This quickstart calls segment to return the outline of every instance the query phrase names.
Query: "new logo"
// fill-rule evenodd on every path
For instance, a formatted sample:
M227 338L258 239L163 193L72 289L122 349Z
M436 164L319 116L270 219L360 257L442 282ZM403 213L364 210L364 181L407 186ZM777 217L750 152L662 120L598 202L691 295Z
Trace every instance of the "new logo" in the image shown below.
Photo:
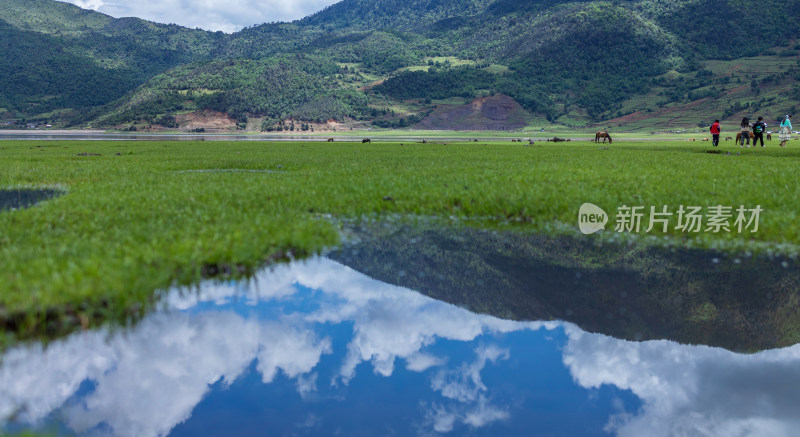
M605 230L605 226L608 221L608 216L604 210L597 206L591 203L585 203L580 206L578 217L578 222L580 230L583 234L592 234L601 230Z

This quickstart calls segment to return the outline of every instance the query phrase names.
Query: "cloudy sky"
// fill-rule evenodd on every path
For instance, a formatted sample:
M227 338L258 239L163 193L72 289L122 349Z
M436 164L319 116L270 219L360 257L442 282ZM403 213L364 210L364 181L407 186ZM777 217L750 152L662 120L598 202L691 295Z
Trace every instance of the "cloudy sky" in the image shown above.
M275 21L289 21L310 15L340 0L138 0L134 2L126 0L61 0L83 8L98 11L114 17L136 17L160 23L175 23L186 27L228 32L235 32L245 27Z

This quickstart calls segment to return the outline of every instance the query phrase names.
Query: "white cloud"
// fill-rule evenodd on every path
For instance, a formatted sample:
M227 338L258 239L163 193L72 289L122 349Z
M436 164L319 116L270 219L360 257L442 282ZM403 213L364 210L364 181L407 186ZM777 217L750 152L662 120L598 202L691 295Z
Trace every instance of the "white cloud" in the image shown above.
M424 426L428 427L438 433L450 433L455 429L455 425L459 423L475 428L480 428L489 425L494 422L507 419L511 416L507 408L500 408L492 405L485 395L481 394L473 401L462 403L453 403L446 406L435 404L427 408L423 405L425 412Z
M85 9L91 9L117 18L124 17L136 17L160 23L173 23L192 28L197 27L208 30L220 30L226 32L233 32L249 26L276 21L290 21L302 18L320 10L339 0L139 0L135 1L115 0L60 0L75 4Z
M458 418L456 414L440 406L436 406L428 412L427 419L432 425L434 431L441 433L449 433L454 429L455 423Z
M40 345L9 350L4 354L0 368L0 421L19 410L21 420L27 422L37 422L62 405L71 396L75 393L82 382L103 373L112 366L115 359L113 351L101 334L75 337L66 342L56 342L45 349Z
M487 391L487 388L482 381L480 373L488 362L495 362L501 359L508 359L510 351L492 346L485 346L476 350L477 359L469 365L464 364L460 368L453 370L441 370L436 374L432 380L432 387L435 391L439 391L445 397L456 400L460 402L471 402L477 400L481 393Z
M299 374L297 377L297 386L299 394L305 399L309 394L317 390L317 383L318 375L315 373L311 373L309 374Z
M490 405L486 395L489 389L482 381L481 372L487 364L507 359L511 356L508 350L489 345L477 348L475 352L477 358L471 363L462 365L455 369L441 369L433 377L431 381L431 389L439 392L446 398L451 399L456 402L446 407L435 405L427 412L426 417L435 432L444 433L452 432L457 421L475 428L483 427L495 421L507 419L511 416L507 410Z
M271 383L276 375L279 369L289 378L296 378L311 371L318 363L322 354L329 354L332 350L330 338L319 340L313 332L306 329L283 325L278 323L265 323L261 328L260 342L261 346L258 355L258 363L257 368L262 375L263 383ZM301 385L304 391L310 391L309 381L304 381Z
M444 358L437 357L423 353L416 353L406 357L407 364L406 368L411 371L418 372L423 372L430 368L444 365L446 361Z
M228 383L234 381L252 361L258 347L258 330L256 324L231 313L216 313L195 317L183 314L152 317L127 339L112 342L113 366L101 374L92 375L97 387L91 394L66 410L67 424L75 431L83 433L103 423L109 425L116 435L136 435L145 437L166 435L176 424L186 420L209 389L209 385L221 379ZM229 336L233 332L238 334L233 337Z
M315 390L317 376L310 373L319 361L321 354L330 352L330 339L320 339L300 327L246 319L232 312L209 312L198 314L176 313L151 315L131 332L110 335L104 332L78 334L44 349L38 346L14 349L4 356L0 372L0 418L6 418L21 406L25 407L18 419L27 423L35 423L62 406L67 425L76 432L85 433L100 428L116 435L134 435L148 437L166 435L174 426L190 417L192 411L215 382L232 383L255 360L265 382L271 381L279 371L291 379L296 379L298 392L303 396ZM68 401L83 381L92 381L96 387L92 392L76 401Z
M474 408L467 412L463 420L465 424L475 427L483 427L495 421L508 419L510 415L507 410L502 409L489 405L489 403L485 397L481 396L478 403Z
M800 404L800 393L794 389L800 385L800 345L748 355L734 353L718 348L682 345L668 341L631 342L583 332L573 326L567 326L569 339L562 358L576 382L589 389L606 384L630 390L643 401L642 410L635 415L621 414L610 419L607 430L622 436L675 436L686 435L709 436L727 435L736 436L793 436L800 427L797 409Z
M68 2L70 2L84 9L96 10L104 5L104 0L73 0Z

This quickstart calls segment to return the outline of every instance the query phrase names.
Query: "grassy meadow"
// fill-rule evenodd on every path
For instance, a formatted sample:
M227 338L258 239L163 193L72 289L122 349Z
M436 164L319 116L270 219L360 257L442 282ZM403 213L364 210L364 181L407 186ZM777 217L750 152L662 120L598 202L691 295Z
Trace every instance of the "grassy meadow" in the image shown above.
M205 276L244 276L267 263L312 255L340 243L338 219L433 217L482 227L577 234L577 211L582 202L591 202L605 209L613 218L618 206L648 206L715 205L762 207L758 233L684 234L671 228L668 235L639 233L643 242L723 247L738 251L794 251L800 243L796 199L800 197L800 149L795 142L781 150L774 141L765 149L743 149L724 142L718 154L710 154L710 143L681 141L625 142L603 145L586 142L524 144L486 140L475 142L383 143L159 141L0 141L0 189L58 187L65 194L23 210L0 210L0 328L19 337L60 332L79 326L91 326L108 319L125 320L139 315L155 302L157 291L178 283L192 283ZM614 230L586 238L617 238Z

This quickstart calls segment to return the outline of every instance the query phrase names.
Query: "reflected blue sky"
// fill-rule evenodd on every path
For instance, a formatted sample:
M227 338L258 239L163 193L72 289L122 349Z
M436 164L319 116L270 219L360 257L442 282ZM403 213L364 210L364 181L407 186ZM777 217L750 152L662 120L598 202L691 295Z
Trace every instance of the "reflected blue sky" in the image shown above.
M165 309L150 315L129 332L82 332L44 348L37 345L9 350L0 362L0 414L7 430L39 428L70 435L200 436L205 435L649 435L793 435L800 425L796 412L800 406L800 346L745 355L705 346L687 346L668 341L631 342L582 331L572 324L553 322L513 322L479 314L420 295L414 291L376 281L332 260L317 258L265 270L249 282L205 283L193 290L172 290L165 299Z

